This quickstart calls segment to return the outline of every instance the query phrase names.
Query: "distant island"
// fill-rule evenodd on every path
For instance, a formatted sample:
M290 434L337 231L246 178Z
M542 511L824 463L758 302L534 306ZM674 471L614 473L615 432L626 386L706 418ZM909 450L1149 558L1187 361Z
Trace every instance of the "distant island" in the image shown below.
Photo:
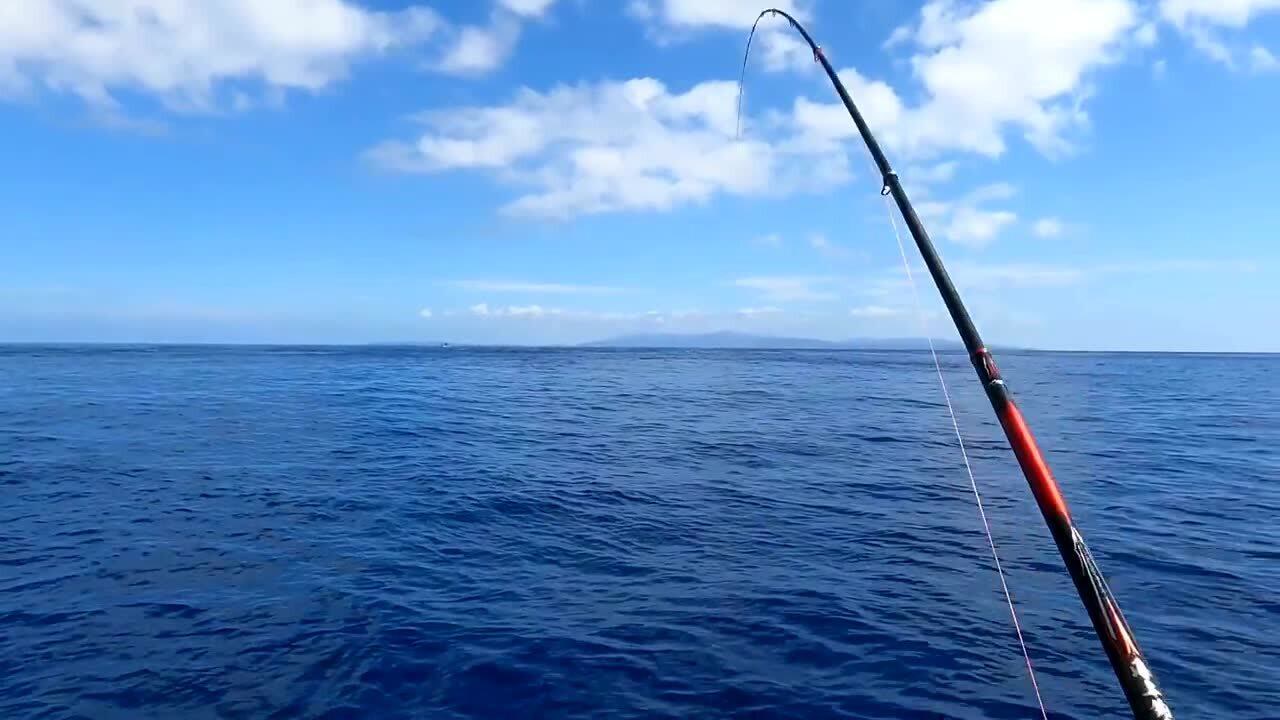
M642 348L741 349L823 349L910 350L928 349L929 345L925 338L863 338L835 341L806 338L782 337L722 331L698 334L662 333L630 334L581 344L580 347L612 348ZM933 339L934 347L940 350L961 350L964 346L957 341L946 339Z

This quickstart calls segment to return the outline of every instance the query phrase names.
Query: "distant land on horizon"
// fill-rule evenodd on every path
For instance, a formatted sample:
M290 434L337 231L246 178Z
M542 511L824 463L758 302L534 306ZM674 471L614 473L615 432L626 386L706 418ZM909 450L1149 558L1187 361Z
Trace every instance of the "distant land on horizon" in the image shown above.
M854 349L907 350L929 349L928 340L922 337L888 338L857 338L839 341L751 334L726 331L693 334L675 333L653 333L631 334L578 344L579 347L607 348L652 348L656 349L679 348L704 349ZM963 350L963 345L958 341L934 338L933 343L937 350Z

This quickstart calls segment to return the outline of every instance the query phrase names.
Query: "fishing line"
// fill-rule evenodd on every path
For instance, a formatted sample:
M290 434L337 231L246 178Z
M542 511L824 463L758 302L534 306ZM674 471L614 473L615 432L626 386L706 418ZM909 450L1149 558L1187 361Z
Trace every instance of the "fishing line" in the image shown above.
M946 406L985 533L1022 654L1024 658L1028 674L1043 720L1049 719L1022 630L1021 625L1007 582L981 496L962 435L940 362L921 304L917 288L905 248L888 195L883 195L888 218L893 230L912 295L913 303L921 330L927 341Z
M1049 719L1022 630L1020 620L1012 598L979 488L973 471L938 355L921 305L919 295L899 228L894 216L888 193L882 192L889 221L892 227L912 295L914 308L923 334L926 339L950 420L960 451L965 469L999 579L1003 595L1009 610L1018 643L1023 656L1036 701L1043 720ZM760 20L770 13L766 10L757 17L749 33L741 67L738 90L736 137L741 139L745 86L745 78L752 41ZM787 15L787 20L795 27L794 21Z

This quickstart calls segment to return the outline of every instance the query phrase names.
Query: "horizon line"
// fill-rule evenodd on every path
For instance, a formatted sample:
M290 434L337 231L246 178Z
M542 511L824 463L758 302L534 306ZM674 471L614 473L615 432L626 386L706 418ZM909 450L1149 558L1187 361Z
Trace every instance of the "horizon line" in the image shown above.
M785 347L748 347L714 346L699 347L654 345L613 346L598 344L604 341L587 341L572 343L510 343L494 342L400 341L304 342L287 341L265 342L230 341L121 341L99 340L0 340L0 347L57 347L80 346L119 347L164 347L329 348L409 347L430 349L457 348L499 348L597 350L721 350L744 351L929 352L929 347ZM1280 350L1198 350L1117 348L1113 349L1061 348L993 345L999 352L1028 353L1218 355L1280 355ZM957 341L947 341L950 346L936 349L941 353L963 352L965 348ZM842 341L818 341L835 343Z

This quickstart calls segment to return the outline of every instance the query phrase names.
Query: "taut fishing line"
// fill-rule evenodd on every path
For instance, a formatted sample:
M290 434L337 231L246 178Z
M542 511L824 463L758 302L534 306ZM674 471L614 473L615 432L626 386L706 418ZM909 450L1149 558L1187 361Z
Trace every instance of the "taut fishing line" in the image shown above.
M1070 513L1065 498L992 355L985 344L905 190L902 183L828 58L807 30L787 12L772 7L759 14L756 23L766 15L781 15L803 39L827 76L863 140L882 179L881 195L891 196L944 303L1038 507L1128 703L1136 720L1172 720L1173 715L1130 629ZM977 503L1043 718L1047 718L1021 629L959 428L937 354L926 326L926 336ZM915 299L917 316L925 323L900 231L890 209L890 217ZM747 59L745 52L739 99L739 134L742 114L742 87Z
M929 330L903 240L896 221L888 193L882 192L889 222L893 230L912 297L914 309L922 333L927 341L939 384L982 524L1019 645L1037 704L1043 720L1048 720L1048 715L1012 597L990 525L958 422L957 417L932 336ZM767 12L758 16L749 33L740 73L737 115L737 136L741 138L746 71L753 37L759 22Z
M972 468L937 352L923 312L917 288L901 236L887 194L884 198L889 221L892 226L912 295L914 308L922 331L927 341L946 406L985 533L1012 621L1019 646L1023 655L1029 679L1043 720L1049 720L1019 619L999 556L980 492Z

